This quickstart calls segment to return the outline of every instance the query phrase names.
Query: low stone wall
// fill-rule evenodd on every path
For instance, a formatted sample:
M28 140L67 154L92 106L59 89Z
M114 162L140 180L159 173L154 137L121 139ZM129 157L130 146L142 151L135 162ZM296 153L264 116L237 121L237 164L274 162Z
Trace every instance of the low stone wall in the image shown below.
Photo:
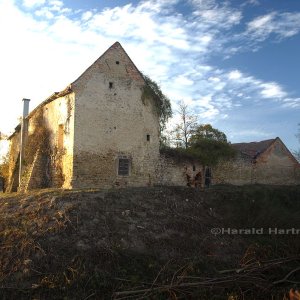
M157 184L171 186L196 186L200 187L203 186L204 180L204 173L202 165L195 161L195 162L184 160L179 161L173 158L167 156L161 155L156 169L157 180Z
M237 160L226 161L219 163L216 167L212 168L212 184L229 184L238 185L251 184L255 183L255 179L254 168L251 161L245 161L241 159L235 159Z
M229 161L220 163L217 167L213 168L213 184L231 184L235 185L258 184L290 185L300 185L300 170L299 166L290 164L283 164L280 160L276 161L261 161L254 163L240 159Z

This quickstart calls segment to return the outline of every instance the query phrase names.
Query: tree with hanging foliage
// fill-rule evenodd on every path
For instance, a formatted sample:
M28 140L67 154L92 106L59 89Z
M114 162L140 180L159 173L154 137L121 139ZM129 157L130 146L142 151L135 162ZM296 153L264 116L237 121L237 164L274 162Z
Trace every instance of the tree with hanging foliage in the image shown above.
M142 74L145 81L145 84L143 88L142 99L143 100L148 97L151 97L154 101L156 110L159 116L160 133L160 137L161 145L164 141L165 137L163 131L165 130L168 119L172 117L172 111L170 99L163 93L159 85L147 75Z

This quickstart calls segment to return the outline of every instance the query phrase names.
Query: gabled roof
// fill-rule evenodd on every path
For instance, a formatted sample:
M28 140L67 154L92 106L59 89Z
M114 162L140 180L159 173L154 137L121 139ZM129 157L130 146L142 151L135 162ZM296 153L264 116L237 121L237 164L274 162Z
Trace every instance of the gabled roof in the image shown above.
M117 41L107 49L100 57L83 72L70 86L72 87L72 85L74 86L78 80L83 77L85 73L89 71L89 69L93 68L93 66L99 62L103 59L104 59L107 54L108 53L112 50L116 49L120 49L123 53L124 52L130 62L137 73L138 77L140 77L139 80L142 80L143 83L145 83L144 77L142 74L131 59L130 57L122 46L122 45Z
M244 159L248 159L255 160L258 158L270 148L275 142L279 142L283 147L285 150L288 157L299 167L300 165L296 158L295 157L285 145L279 137L277 137L274 139L264 140L259 142L239 143L231 144L231 145L235 150L239 152Z
M236 143L232 144L232 147L243 155L245 155L253 159L255 159L261 154L267 150L275 141L277 139L268 139L270 140L265 140L258 142L240 143Z
M145 83L144 78L142 74L138 69L133 62L120 43L117 41L104 52L96 61L73 82L66 87L65 89L59 92L55 92L45 100L42 102L33 110L31 112L26 118L26 119L30 119L33 114L40 108L56 99L60 97L62 97L73 92L73 88L76 83L84 74L86 72L98 61L106 55L106 53L115 48L120 48L126 55L136 70L141 79ZM21 124L19 123L15 128L14 132L7 138L8 140L12 138L15 134L19 132L21 128Z

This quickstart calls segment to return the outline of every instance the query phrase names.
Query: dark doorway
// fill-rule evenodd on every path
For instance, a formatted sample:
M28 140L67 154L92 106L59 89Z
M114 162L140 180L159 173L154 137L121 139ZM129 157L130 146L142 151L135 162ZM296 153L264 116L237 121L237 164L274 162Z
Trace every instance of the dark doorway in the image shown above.
M205 187L208 188L210 187L211 183L211 168L207 167L205 171Z

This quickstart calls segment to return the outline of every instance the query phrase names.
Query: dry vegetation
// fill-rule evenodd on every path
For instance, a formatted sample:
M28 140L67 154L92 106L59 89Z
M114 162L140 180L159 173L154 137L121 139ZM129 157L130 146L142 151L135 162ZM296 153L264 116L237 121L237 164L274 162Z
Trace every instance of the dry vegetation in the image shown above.
M173 187L142 188L110 191L73 191L47 190L25 194L3 194L0 199L0 291L2 299L221 299L283 299L290 289L300 287L300 246L299 235L272 236L268 235L212 235L210 229L217 227L247 228L257 227L300 228L299 212L300 187L256 187L219 187L201 192L193 189Z
M0 178L1 176L4 180L4 190L6 187L6 183L8 182L9 176L9 155L7 154L1 158L0 169ZM1 193L1 188L0 191Z
M51 134L47 126L46 126L43 114L43 110L39 110L36 114L33 119L34 128L33 132L29 135L26 142L25 149L24 148L25 153L24 157L26 158L25 165L29 165L32 163L35 156L38 150L42 152L41 153L45 155L50 156L50 134Z

